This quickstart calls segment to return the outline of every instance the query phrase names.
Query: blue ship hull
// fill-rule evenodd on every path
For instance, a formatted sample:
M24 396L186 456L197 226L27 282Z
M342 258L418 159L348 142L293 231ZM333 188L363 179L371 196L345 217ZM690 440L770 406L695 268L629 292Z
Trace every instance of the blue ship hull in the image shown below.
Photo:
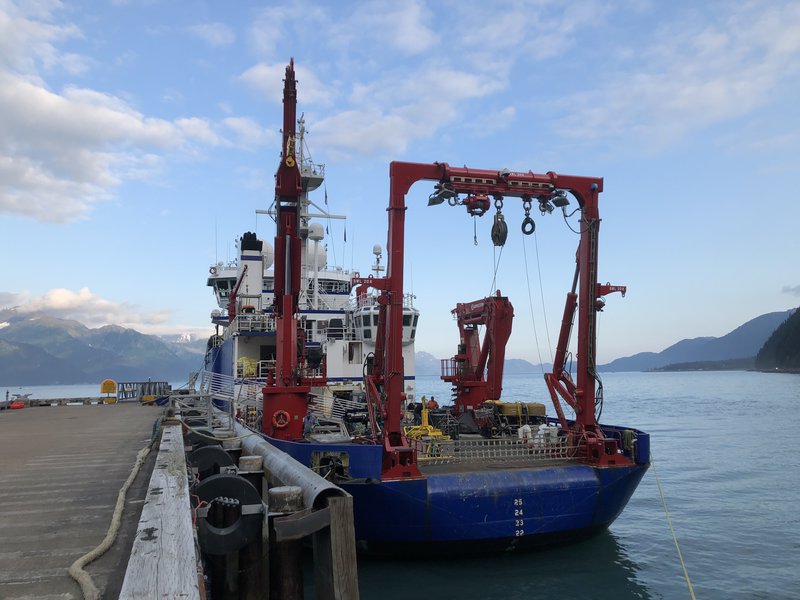
M416 556L444 551L462 553L484 553L549 546L583 538L606 529L623 510L648 467L649 450L643 447L641 465L597 467L570 461L544 466L508 467L500 465L462 466L452 468L422 467L424 478L388 481L380 481L381 446L297 443L267 438L272 443L308 466L313 452L347 452L352 480L337 481L338 485L353 496L356 537L360 549L375 554L412 553ZM642 443L646 446L646 434L639 432Z

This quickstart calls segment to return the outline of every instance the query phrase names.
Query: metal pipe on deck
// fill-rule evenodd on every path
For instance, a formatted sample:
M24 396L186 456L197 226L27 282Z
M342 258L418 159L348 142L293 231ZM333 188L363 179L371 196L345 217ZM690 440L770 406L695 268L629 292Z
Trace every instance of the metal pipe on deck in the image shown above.
M304 506L314 508L322 508L326 505L327 499L334 497L348 497L347 493L336 485L328 481L284 452L273 446L265 440L240 424L234 421L233 428L236 436L242 436L242 455L261 455L264 460L264 468L285 485L302 487Z

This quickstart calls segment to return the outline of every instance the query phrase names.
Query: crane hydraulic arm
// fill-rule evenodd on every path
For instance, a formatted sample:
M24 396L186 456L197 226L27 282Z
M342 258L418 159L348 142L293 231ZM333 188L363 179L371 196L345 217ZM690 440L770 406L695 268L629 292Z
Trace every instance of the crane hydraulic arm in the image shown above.
M455 389L455 409L458 414L472 409L487 400L497 400L501 397L505 349L512 330L513 307L507 297L502 296L498 289L495 296L490 296L470 303L460 303L451 311L457 320L460 340L458 352L453 358L442 361L442 380L451 382ZM481 344L479 326L485 326L484 338Z

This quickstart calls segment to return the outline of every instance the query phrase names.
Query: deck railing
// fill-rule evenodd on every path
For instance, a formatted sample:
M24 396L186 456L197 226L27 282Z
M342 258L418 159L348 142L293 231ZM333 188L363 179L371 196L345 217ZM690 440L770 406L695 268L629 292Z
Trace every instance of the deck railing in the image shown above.
M575 455L576 447L568 447L564 436L544 436L540 438L533 437L526 440L511 438L464 440L447 440L441 441L420 439L413 442L421 464L436 465L467 463L478 463L501 462L512 460L533 463L568 459Z

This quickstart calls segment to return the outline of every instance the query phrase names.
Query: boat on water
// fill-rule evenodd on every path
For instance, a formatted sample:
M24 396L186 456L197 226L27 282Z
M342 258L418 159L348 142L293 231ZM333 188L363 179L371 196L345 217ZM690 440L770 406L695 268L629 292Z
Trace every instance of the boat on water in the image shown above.
M357 544L361 550L381 554L502 551L545 546L579 539L607 528L620 515L649 465L649 435L634 428L597 422L603 400L602 385L595 369L597 312L603 309L606 295L626 288L598 283L598 198L604 185L601 178L451 167L446 163L391 162L386 264L381 266L382 250L376 246L374 274L364 277L328 265L320 246L322 227L311 219L333 217L310 200L308 194L320 185L325 174L304 152L304 122L296 118L297 91L293 61L287 66L284 84L283 142L272 209L277 231L271 247L251 234L242 235L238 263L212 265L208 284L213 287L220 306L211 316L223 330L209 340L203 381L219 402L271 443L352 494ZM549 417L542 403L501 401L504 352L513 317L512 303L500 293L455 306L459 334L456 355L442 363L442 379L453 385L452 405L419 409L421 422L410 422L419 403L414 391L413 352L419 313L403 287L405 196L413 182L432 181L429 206L444 204L479 217L496 208L491 236L496 246L504 244L508 231L502 212L504 200L520 200L525 213L522 234L532 234L535 226L529 212L535 207L544 215L577 201L581 227L572 287L567 296L553 368L543 379L555 412ZM569 342L575 324L577 331L574 370L566 367Z

